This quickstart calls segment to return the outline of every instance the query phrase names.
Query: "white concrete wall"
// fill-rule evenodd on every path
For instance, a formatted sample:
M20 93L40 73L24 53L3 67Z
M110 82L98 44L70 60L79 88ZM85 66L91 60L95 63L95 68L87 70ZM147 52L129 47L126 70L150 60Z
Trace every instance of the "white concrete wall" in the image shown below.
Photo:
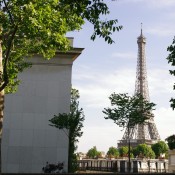
M5 95L5 101L4 120L2 142L2 172L7 173L37 173L41 172L43 166L45 166L46 162L53 163L64 162L64 168L67 172L68 152L68 138L63 131L49 126L49 120L56 114L65 112L69 112L70 102L71 79L72 63L75 56L74 54L63 55L58 53L57 56L49 61L44 60L39 57L35 57L32 61L34 65L29 69L20 74L21 83L18 92L14 94Z

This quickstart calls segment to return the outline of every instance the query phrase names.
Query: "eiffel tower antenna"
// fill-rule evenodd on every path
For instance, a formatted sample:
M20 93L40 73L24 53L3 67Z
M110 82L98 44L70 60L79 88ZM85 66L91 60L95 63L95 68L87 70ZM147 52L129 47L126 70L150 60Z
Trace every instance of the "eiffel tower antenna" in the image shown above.
M141 36L142 34L142 22L141 24Z
M131 142L131 146L134 147L140 144L147 143L145 144L151 145L155 143L160 140L160 137L158 131L154 122L154 116L152 112L151 111L151 115L147 121L147 123L143 125L144 124L139 124L134 127L135 128L130 128L130 133L128 133L128 129L127 128L123 136L122 140L118 143L118 147L127 146L128 144L128 138L129 138ZM149 100L149 94L147 78L146 65L145 47L146 43L146 39L143 35L142 28L142 22L141 25L141 33L139 37L137 39L138 49L137 68L136 78L135 89L135 94L141 94L148 102Z

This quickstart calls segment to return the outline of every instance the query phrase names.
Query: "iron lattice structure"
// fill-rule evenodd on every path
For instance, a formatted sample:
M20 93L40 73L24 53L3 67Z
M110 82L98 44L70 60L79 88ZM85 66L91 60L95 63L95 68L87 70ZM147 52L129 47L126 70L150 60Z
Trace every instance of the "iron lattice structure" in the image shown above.
M139 144L145 143L149 145L151 145L155 143L160 140L160 137L158 131L154 122L154 116L152 112L151 111L151 115L147 121L146 124L139 124L132 128L126 129L122 139L118 144L118 147L127 146L129 141L130 141L130 145L133 147L137 146ZM145 51L146 39L143 35L142 32L142 28L141 31L141 35L137 38L138 48L137 70L136 79L135 90L135 94L137 93L142 94L143 98L144 97L148 102L149 100L148 84L147 79L146 62Z

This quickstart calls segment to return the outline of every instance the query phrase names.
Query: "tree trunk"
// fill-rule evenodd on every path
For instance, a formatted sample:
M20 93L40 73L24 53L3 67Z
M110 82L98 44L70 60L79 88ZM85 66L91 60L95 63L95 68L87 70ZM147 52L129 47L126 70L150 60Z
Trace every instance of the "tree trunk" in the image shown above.
M3 114L4 100L4 91L3 89L0 93L0 175L2 171L2 153L1 155L2 147L2 133L3 119Z
M2 131L3 117L4 100L4 91L3 89L0 93L0 175L2 171L2 161L1 161L2 159L1 154L2 156L1 152L2 148L1 149L2 137ZM2 53L1 40L0 42L0 84L4 83L3 82L3 74L2 76L3 70L2 57Z
M1 158L1 148L0 151L0 175L2 172L1 163L2 165ZM1 147L1 137L0 139L0 149Z

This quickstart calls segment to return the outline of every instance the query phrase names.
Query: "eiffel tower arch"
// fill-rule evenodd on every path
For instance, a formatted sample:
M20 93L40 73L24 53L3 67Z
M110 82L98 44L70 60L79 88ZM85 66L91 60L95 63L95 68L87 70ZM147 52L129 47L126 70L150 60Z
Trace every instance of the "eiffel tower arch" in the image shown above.
M129 128L129 132L128 133L128 129L126 129L122 138L123 139L119 141L118 146L119 148L123 146L128 146L128 142L130 141L130 145L133 147L135 147L140 144L146 143L147 145L151 145L159 141L160 139L160 137L154 121L154 115L151 111L151 115L147 121L146 124L139 124L132 128ZM144 97L148 102L149 100L148 84L147 80L146 61L145 51L146 39L143 35L142 30L141 28L141 33L139 37L137 39L138 49L137 68L136 78L135 89L135 94L137 93L142 94L143 98Z

